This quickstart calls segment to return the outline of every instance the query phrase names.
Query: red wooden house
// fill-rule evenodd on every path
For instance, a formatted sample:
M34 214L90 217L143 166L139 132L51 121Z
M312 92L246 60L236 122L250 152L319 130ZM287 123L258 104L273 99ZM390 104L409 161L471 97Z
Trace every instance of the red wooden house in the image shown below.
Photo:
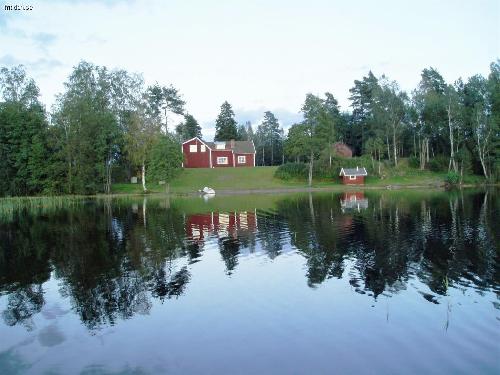
M184 160L183 167L188 168L203 168L226 167L251 167L255 166L255 147L252 141L235 141L235 140L220 142L206 142L197 137L185 141L182 145L182 149Z
M343 179L343 183L346 184L351 185L349 184L358 185L363 185L364 183L364 177L367 176L367 172L365 168L363 167L358 167L354 168L341 168L340 175Z

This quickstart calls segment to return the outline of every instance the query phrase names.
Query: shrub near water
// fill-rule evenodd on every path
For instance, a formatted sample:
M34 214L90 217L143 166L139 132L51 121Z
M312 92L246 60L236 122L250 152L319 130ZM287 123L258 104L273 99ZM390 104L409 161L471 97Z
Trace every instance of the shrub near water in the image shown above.
M459 176L457 173L449 171L445 177L445 182L450 185L457 185L459 182Z
M372 165L370 158L365 156L360 157L348 158L333 157L331 165L330 164L329 159L322 159L315 162L313 168L313 177L316 179L331 179L336 177L339 175L341 168L346 168L365 167L369 174L373 174ZM306 179L308 172L308 163L287 163L278 167L275 173L275 177L283 180L298 179Z
M445 171L448 169L449 161L449 157L442 155L438 155L432 158L431 158L428 164L430 170L434 172L438 172Z
M307 165L303 163L287 163L278 167L274 175L277 178L284 180L297 179L301 179L306 178L307 174Z

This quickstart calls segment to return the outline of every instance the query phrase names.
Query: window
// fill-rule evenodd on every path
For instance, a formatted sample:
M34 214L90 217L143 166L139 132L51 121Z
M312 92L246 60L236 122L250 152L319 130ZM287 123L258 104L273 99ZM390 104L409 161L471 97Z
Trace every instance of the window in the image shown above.
M352 180L356 180L356 176L351 175L350 177L349 175L349 179Z
M225 142L216 142L216 149L219 150L224 150L225 148Z
M246 156L238 156L238 163L241 164L245 164L246 162Z
M196 153L197 151L197 144L193 144L195 145L190 145L190 148L189 149L191 153Z
M200 148L201 153L202 152L206 152L206 146L202 144Z
M228 164L228 157L217 157L217 164Z

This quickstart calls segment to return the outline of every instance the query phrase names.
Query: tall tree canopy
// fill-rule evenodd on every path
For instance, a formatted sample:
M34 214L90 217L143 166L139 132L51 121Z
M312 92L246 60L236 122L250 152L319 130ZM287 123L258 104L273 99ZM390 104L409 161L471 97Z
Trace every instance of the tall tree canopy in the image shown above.
M261 160L263 165L274 165L276 161L281 161L283 149L282 144L282 129L280 129L279 122L275 115L269 111L265 111L263 120L260 125L259 125L255 134L255 141L256 151L258 152L257 159Z
M39 100L39 91L33 79L27 77L24 67L19 66L9 69L3 67L0 71L0 93L1 97L0 106L0 196L13 195L27 195L36 194L45 190L48 183L47 177L49 153L47 141L48 127L45 111Z
M183 141L196 137L202 138L201 127L197 121L191 114L188 113L184 115L184 121L176 127L176 132L179 137Z
M215 123L216 133L214 139L216 141L227 141L233 139L237 139L237 123L234 117L235 115L230 104L226 101L222 104L220 112L217 118Z

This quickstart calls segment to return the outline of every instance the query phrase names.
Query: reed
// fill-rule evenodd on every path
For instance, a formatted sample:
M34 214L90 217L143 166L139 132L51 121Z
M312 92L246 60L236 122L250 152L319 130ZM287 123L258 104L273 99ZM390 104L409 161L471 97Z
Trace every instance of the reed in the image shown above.
M54 196L52 197L18 197L4 198L0 199L0 221L11 221L16 214L25 211L35 215L51 213L57 210L65 208L73 208L77 206L81 206L90 197L82 196Z

